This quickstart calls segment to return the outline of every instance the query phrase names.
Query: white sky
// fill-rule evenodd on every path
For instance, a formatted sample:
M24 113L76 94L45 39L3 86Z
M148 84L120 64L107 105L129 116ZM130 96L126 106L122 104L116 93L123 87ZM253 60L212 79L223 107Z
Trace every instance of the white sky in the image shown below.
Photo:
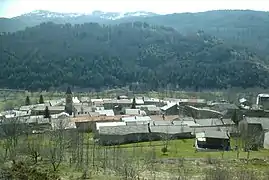
M36 10L46 10L58 12L91 12L95 10L121 12L126 12L142 10L163 14L181 12L198 12L210 10L225 9L247 9L256 10L269 11L269 0L0 0L0 17L12 17Z

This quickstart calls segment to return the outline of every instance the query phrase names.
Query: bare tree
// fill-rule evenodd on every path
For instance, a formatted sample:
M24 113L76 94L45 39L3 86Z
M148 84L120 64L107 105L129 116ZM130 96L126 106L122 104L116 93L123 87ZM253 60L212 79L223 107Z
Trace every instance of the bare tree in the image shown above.
M65 130L67 126L68 121L65 119L58 119L57 121L53 122L53 127L54 131L49 132L49 139L46 145L47 145L47 148L45 148L46 152L45 152L52 166L54 171L57 171L62 162L63 162L64 158L65 151L67 143L65 141Z

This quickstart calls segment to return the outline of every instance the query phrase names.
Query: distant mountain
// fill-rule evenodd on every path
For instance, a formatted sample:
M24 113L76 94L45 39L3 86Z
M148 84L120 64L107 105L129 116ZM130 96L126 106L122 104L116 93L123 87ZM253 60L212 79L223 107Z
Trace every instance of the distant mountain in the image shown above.
M195 90L237 87L260 87L267 88L269 84L269 64L263 58L247 49L227 43L215 37L209 36L202 32L184 36L174 29L169 27L151 25L141 22L133 22L116 25L100 25L96 23L88 23L73 26L69 24L62 25L51 23L44 23L19 32L0 35L0 51L1 57L0 70L0 87L30 89L47 89L51 87L60 87L64 85L72 85L77 87L98 89L130 86L134 90L154 90L168 88L191 88Z
M81 24L90 22L105 23L109 23L109 21L117 20L122 19L126 19L128 22L128 18L136 17L148 17L157 16L158 14L142 11L122 13L116 12L109 12L95 11L91 13L61 13L42 10L37 10L23 15L8 19L9 18L0 18L0 32L14 32L19 30L23 30L27 27L32 27L40 24L46 22L50 22L61 24L67 23L76 24Z

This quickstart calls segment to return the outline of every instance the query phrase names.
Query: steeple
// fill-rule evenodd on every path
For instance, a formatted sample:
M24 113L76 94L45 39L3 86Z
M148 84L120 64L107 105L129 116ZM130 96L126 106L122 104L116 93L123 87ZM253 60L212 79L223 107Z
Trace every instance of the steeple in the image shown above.
M71 89L72 88L68 87L66 93L66 94L70 94L68 95L72 94Z
M67 114L72 115L73 111L73 98L72 94L71 89L72 88L68 87L66 93L66 100L65 109L66 113L69 113Z

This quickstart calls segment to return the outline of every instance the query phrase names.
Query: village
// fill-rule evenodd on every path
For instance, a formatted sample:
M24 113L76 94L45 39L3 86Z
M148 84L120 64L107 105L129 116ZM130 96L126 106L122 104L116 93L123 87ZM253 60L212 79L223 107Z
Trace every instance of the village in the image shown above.
M114 98L107 99L103 98L95 99L88 97L74 97L69 87L66 92L66 98L45 101L41 104L34 104L20 107L10 111L1 112L0 116L2 132L3 135L5 125L17 123L28 127L27 130L31 133L42 133L48 131L55 131L58 129L66 130L75 129L80 132L93 133L93 140L100 145L119 145L138 142L155 141L164 141L178 139L193 139L193 146L196 151L228 151L238 149L237 145L231 146L230 139L240 137L244 142L243 147L245 151L255 150L259 148L265 149L269 149L269 95L263 94L258 94L256 103L251 103L247 99L243 98L238 101L238 105L223 100L218 102L208 101L205 99L185 99L165 98L161 99L146 97L128 97L124 95L120 95Z

